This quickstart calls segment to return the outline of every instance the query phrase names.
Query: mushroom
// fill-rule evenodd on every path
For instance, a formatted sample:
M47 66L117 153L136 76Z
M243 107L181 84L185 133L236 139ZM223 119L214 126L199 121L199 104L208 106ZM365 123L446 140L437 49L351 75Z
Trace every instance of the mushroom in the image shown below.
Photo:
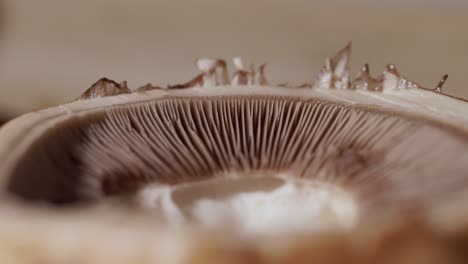
M451 263L467 259L464 249L468 236L468 173L468 103L442 93L445 75L435 89L428 89L402 76L394 65L388 65L381 76L372 78L367 63L354 80L350 80L349 64L351 49L350 44L327 61L312 85L274 85L265 78L265 65L246 71L239 57L234 59L235 71L229 83L226 61L203 58L196 61L201 74L186 83L165 88L148 84L133 91L124 83L102 78L73 102L27 114L7 123L0 131L0 203L2 215L0 219L0 259L10 258L8 263L65 263L188 263L225 263L294 263L298 261L328 263L375 263L384 260L390 263Z

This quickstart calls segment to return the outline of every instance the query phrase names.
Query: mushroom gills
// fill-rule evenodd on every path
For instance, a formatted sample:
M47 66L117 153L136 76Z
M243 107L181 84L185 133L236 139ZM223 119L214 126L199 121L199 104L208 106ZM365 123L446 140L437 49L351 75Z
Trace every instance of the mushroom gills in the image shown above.
M216 226L228 218L245 232L281 230L320 230L332 228L350 229L363 219L392 211L417 210L426 214L434 214L464 188L468 141L465 136L435 122L369 107L351 105L322 99L293 96L268 95L258 92L249 95L229 96L167 96L141 102L117 105L74 116L52 127L33 144L12 171L8 185L9 192L24 198L62 204L83 201L106 201L106 197L129 196L142 208L159 211L169 223L195 222L207 226ZM265 88L252 86L253 91ZM302 212L303 219L295 219ZM213 195L222 189L221 195Z

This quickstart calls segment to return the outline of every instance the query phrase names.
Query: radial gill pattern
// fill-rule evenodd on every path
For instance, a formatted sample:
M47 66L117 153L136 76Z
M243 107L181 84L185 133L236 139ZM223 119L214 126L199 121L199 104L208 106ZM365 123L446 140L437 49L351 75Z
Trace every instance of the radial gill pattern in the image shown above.
M267 176L273 173L283 172L293 177L332 182L336 184L347 186L363 198L371 194L373 199L366 202L375 204L409 201L413 201L422 206L438 201L439 193L448 193L446 189L456 189L464 177L463 167L468 158L466 141L428 123L381 112L329 103L313 99L308 100L289 97L270 97L240 98L233 96L216 98L168 98L123 108L113 108L106 113L103 121L94 122L82 130L85 142L72 154L80 161L83 178L92 181L92 185L99 188L93 191L109 194L122 192L148 182L155 182L171 184L194 181L230 174L247 177L251 175ZM437 150L432 146L437 142ZM450 178L443 177L450 174Z

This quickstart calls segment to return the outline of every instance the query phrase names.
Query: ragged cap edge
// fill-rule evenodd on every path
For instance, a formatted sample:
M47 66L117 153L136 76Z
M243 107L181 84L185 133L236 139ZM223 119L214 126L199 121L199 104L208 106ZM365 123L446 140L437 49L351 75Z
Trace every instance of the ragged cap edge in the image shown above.
M235 69L230 79L226 61L220 59L200 58L196 60L195 64L201 73L185 83L170 85L164 88L160 86L154 86L151 84L147 84L132 91L127 87L126 82L118 83L106 78L102 78L83 93L77 100L82 100L100 97L104 97L135 92L143 92L153 90L167 90L184 89L196 87L213 87L230 85L235 87L249 85L279 87L313 89L331 89L364 90L376 92L386 92L394 90L420 89L433 91L439 94L446 95L442 92L442 88L448 78L446 74L434 89L426 88L416 82L412 81L401 75L395 65L388 64L382 74L377 77L373 77L370 72L370 67L367 63L363 66L354 79L351 80L350 73L349 64L351 57L351 41L344 48L340 50L333 57L325 59L325 64L320 71L312 83L305 83L301 85L290 85L287 83L277 84L273 84L268 81L265 72L266 64L261 64L258 68L252 64L249 69L246 69L241 57L233 57L233 64Z

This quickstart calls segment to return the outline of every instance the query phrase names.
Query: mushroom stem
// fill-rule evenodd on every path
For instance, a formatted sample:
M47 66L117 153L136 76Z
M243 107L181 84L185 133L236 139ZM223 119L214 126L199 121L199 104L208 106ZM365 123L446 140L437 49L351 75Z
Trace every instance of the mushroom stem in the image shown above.
M227 225L239 230L240 233L250 235L305 231L320 231L332 229L349 229L355 227L358 217L358 209L357 202L351 194L339 187L325 182L305 180L295 180L279 175L279 177L261 176L235 177L228 177L187 184L179 187L175 186L156 185L148 186L140 191L136 197L136 202L146 210L155 211L171 226L178 226L189 223L200 225L211 228L221 228Z

